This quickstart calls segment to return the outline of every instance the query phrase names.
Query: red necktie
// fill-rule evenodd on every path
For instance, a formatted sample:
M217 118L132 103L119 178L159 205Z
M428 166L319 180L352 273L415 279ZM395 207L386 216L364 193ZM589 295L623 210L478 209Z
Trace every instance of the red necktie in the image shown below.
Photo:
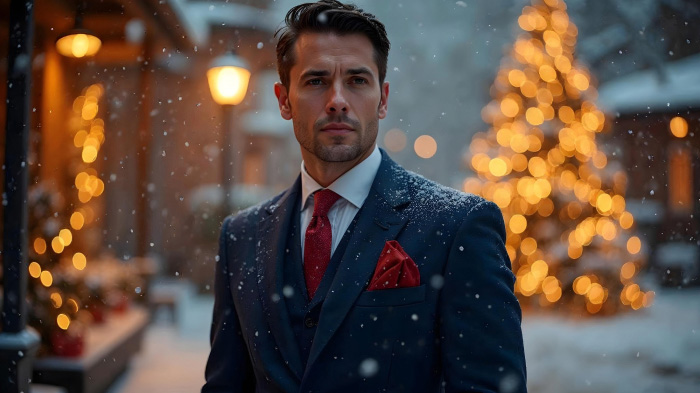
M304 269L307 291L309 299L312 299L322 279L331 257L332 235L331 224L327 215L332 206L340 198L339 194L327 189L317 191L314 195L314 209L312 218L306 230L305 236L304 255Z

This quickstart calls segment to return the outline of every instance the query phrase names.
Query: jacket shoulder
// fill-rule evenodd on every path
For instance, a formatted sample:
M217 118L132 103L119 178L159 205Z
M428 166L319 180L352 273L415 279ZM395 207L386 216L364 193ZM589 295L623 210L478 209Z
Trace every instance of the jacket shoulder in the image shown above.
M413 212L421 212L425 214L438 215L463 216L469 212L475 207L485 202L490 203L482 197L471 193L466 193L450 187L445 186L406 169L404 174L408 192L410 192L412 201L411 205Z

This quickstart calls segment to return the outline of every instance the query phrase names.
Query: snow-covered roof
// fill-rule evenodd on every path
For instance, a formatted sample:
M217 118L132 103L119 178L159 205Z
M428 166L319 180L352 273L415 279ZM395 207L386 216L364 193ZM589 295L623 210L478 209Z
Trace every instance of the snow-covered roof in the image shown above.
M655 70L651 69L637 72L614 80L601 85L599 89L598 105L603 109L610 112L631 113L654 111L671 111L689 108L700 108L700 59L700 55L693 55L677 61L665 64L664 69L668 80L662 83Z
M270 31L274 31L278 22L271 18L267 10L246 5L234 3L202 2L198 2L183 0L170 0L171 4L176 11L183 22L192 40L196 43L203 44L208 41L212 26L231 26Z

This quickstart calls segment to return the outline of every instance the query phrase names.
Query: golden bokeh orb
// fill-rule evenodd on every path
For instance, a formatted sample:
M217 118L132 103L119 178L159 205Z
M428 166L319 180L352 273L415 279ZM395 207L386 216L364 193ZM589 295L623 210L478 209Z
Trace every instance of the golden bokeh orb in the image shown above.
M641 243L640 239L636 236L631 236L627 242L627 249L630 254L636 254L640 252L641 250Z
M513 233L518 234L524 232L527 226L527 221L526 219L523 215L519 214L515 214L517 215L513 215L509 221L509 227Z
M682 117L677 116L671 119L669 126L671 133L678 138L682 138L686 136L688 132L688 124L686 120Z
M40 265L36 262L31 262L28 267L28 270L31 277L35 278L39 278L41 274L41 269Z
M66 330L67 330L70 324L70 318L65 314L62 313L57 316L57 324L61 329Z
M437 150L437 143L434 138L429 135L420 135L416 140L414 144L414 149L416 154L420 157L426 159L430 158L434 156Z

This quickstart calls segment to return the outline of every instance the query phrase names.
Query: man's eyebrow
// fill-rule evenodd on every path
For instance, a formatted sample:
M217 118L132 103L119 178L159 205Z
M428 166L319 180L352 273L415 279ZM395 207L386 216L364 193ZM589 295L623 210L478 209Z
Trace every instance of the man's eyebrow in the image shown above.
M346 72L347 75L351 75L366 74L370 76L374 76L373 75L370 69L365 67L358 67L360 68L356 68L348 69Z
M312 69L304 72L300 77L300 79L304 79L310 77L321 77L330 75L330 72L326 70L318 70ZM365 67L359 67L357 68L351 68L346 71L346 75L356 75L367 74L365 75L373 76L372 72L369 68Z
M300 79L305 79L305 78L314 76L315 77L327 76L330 75L330 72L325 70L316 70L312 69L303 73L300 77Z

